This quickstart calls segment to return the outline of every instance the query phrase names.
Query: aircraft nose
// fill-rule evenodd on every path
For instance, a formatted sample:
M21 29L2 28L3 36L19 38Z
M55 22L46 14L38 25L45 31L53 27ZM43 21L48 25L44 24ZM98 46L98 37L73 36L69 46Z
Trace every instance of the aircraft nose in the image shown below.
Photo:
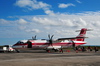
M16 47L16 44L15 44L11 47L14 48Z

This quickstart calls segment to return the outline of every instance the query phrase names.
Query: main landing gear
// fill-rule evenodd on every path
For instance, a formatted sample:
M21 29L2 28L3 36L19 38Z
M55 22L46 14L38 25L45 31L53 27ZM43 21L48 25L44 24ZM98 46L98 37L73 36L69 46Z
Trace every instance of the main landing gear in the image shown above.
M51 51L54 52L58 52L59 50L58 49L54 49L50 50L47 49L46 52L50 53Z

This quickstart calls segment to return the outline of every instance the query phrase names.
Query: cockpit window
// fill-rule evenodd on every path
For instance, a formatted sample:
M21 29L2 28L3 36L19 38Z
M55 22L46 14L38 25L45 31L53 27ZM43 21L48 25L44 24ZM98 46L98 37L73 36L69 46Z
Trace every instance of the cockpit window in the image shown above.
M19 44L23 44L25 42L18 41L17 43Z

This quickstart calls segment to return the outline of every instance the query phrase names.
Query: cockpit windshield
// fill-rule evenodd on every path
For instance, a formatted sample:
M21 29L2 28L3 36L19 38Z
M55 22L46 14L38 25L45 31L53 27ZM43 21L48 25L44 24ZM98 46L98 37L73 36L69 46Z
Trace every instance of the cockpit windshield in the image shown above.
M20 40L22 41L18 41L17 44L22 44L27 42L27 40Z
M18 41L17 44L23 44L25 42Z

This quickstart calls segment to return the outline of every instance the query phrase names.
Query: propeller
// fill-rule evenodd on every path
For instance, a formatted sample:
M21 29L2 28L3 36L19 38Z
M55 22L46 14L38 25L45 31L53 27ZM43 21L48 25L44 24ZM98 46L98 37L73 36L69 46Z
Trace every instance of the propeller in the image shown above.
M52 43L52 39L54 35L50 36L50 33L48 36L49 40L49 44L52 45L53 41Z
M36 35L33 37L32 35L32 39L35 40L36 40Z
M75 48L75 44L74 41L71 40L72 44L72 47Z

